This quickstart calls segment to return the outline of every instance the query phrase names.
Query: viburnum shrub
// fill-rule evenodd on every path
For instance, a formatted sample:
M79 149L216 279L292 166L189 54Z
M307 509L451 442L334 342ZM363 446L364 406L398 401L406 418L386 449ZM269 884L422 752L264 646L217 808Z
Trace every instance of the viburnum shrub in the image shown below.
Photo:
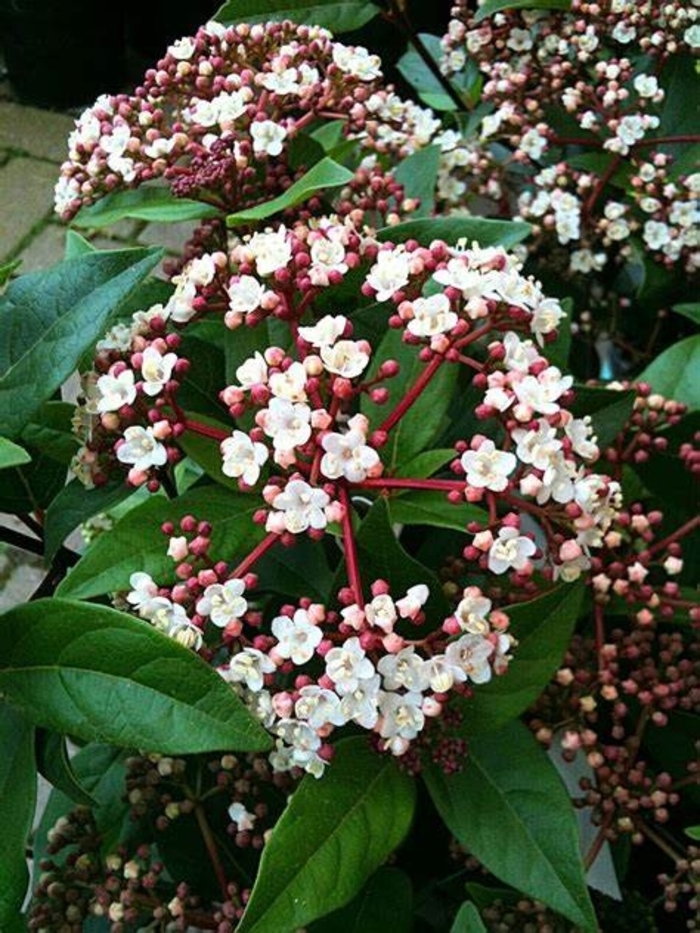
M396 94L371 48L339 42L325 27L360 28L379 8L348 1L312 9L323 25L293 25L268 2L243 25L227 7L192 36L175 41L133 94L104 95L78 118L55 194L63 219L87 231L126 219L201 222L179 256L160 271L161 249L99 250L71 229L65 261L43 272L16 277L0 298L3 504L27 529L2 528L3 540L45 557L47 576L29 600L4 614L0 693L2 832L0 844L0 926L3 931L315 931L693 929L700 899L697 800L698 607L692 571L698 548L697 337L669 347L631 382L575 383L571 320L591 310L553 282L561 260L537 223L465 214L466 184L482 185L486 161L459 167L457 99L476 109L482 130L509 74L509 114L529 114L508 129L511 150L521 130L547 140L551 86L535 79L534 64L551 54L565 84L596 50L596 36L635 37L661 66L693 43L694 9L597 9L512 11L491 0L449 26L448 63L460 70L462 44L488 62L489 82L447 82L429 53L440 41L413 34L405 4L390 4L384 15L412 37L408 74L443 117ZM33 833L37 771L53 788ZM607 271L624 253L601 233ZM61 402L59 390L77 372L77 403ZM592 179L603 211L613 173ZM657 269L670 282L679 255L668 253ZM661 17L677 45L660 43L654 17ZM640 153L636 138L626 153L600 145L621 162ZM653 116L661 82L653 94L636 90ZM635 56L620 87L647 66ZM605 287L623 303L625 289L611 277ZM24 850L31 834L32 880L28 881ZM500 166L503 151L478 142Z

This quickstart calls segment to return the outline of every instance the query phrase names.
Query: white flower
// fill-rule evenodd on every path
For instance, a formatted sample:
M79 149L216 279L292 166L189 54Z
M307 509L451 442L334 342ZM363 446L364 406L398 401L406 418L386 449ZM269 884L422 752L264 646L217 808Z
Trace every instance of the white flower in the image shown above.
M152 466L163 466L167 460L167 449L155 438L152 427L143 428L137 425L127 427L124 433L124 441L118 448L116 452L117 459L123 463L132 465L136 471L146 471Z
M462 455L461 463L466 473L466 480L467 484L476 488L484 488L496 492L504 491L508 485L508 477L516 467L517 460L514 454L496 449L492 440L484 440L477 450L468 450Z
M287 399L292 402L306 402L307 396L305 389L307 378L307 373L303 363L295 362L282 372L276 372L270 375L268 382L270 390L275 397Z
M530 538L519 535L517 529L507 526L501 528L497 537L490 547L488 557L488 569L497 574L503 573L512 568L518 571L522 570L529 565L529 558L536 552L536 546Z
M322 318L313 326L299 326L299 333L303 340L316 347L331 346L344 333L347 323L347 318L342 315L327 315Z
M339 237L331 235L332 236L315 239L310 247L310 256L312 264L308 271L313 285L329 285L328 275L332 272L343 274L349 270L345 259L345 247Z
M547 138L543 136L535 129L531 129L525 133L520 141L518 148L531 158L531 159L538 161L549 144Z
M380 735L384 738L392 739L398 737L407 740L414 739L423 728L425 721L425 717L421 709L423 698L420 693L410 692L400 695L392 692L381 692L379 696L379 709L381 718Z
M529 30L513 27L510 31L508 39L506 43L507 47L517 52L530 50L533 46L533 40Z
M228 670L224 672L225 679L237 683L243 683L254 692L260 691L264 683L264 674L271 673L276 670L275 664L268 656L256 648L246 647L230 658Z
M491 678L492 672L489 660L494 651L494 645L487 639L477 634L465 634L456 641L449 644L446 649L445 655L447 662L461 669L472 682L479 684L488 682Z
M266 461L268 457L268 451L264 444L252 441L248 435L238 430L234 430L231 437L223 440L220 445L221 454L223 458L222 471L226 476L236 478L240 477L247 486L254 486L260 475L260 468Z
M567 436L571 441L574 452L585 459L590 460L595 459L599 453L599 449L597 445L597 438L593 436L593 430L590 417L587 416L582 419L573 419L565 425L565 432Z
M409 282L410 257L398 246L395 250L382 250L377 254L376 261L366 278L367 283L377 292L376 300L380 302L390 299L394 293L402 288Z
M235 90L229 93L223 92L216 97L212 102L216 109L216 114L217 122L223 127L234 122L245 113L248 102L250 98L250 90Z
M396 690L402 688L411 691L422 691L427 681L425 673L426 667L426 661L416 653L413 646L408 646L396 654L388 654L383 656L378 663L377 668L383 679L383 687L387 690Z
M360 47L349 47L335 41L332 53L333 61L340 70L356 77L363 81L370 81L381 76L381 61L379 56L370 54L366 48Z
M132 588L126 597L127 601L138 611L140 615L147 618L150 611L150 605L154 598L158 597L158 586L153 580L150 575L144 572L136 572L130 576L129 584Z
M246 248L251 252L256 264L256 269L260 275L268 275L287 266L293 254L285 227L281 227L277 230L253 234Z
M289 68L284 68L266 73L259 78L260 84L268 90L280 95L291 94L298 94L300 89L298 70L294 67Z
M286 616L277 616L271 623L271 632L278 641L275 650L282 658L291 659L295 665L302 665L308 662L313 656L316 648L322 639L323 635L321 628L310 621L307 611L303 609L297 609L292 619Z
M196 50L195 40L191 37L184 37L177 40L167 48L168 54L179 61L183 61L191 58Z
M554 414L560 410L557 401L573 384L573 376L562 376L561 371L556 367L549 367L536 376L528 375L514 385L513 389L520 403L541 414Z
M295 704L295 714L298 719L307 720L310 726L316 729L320 729L329 724L339 726L343 725L348 721L348 717L342 712L340 698L334 691L314 685L309 685L301 688L298 699Z
M351 720L368 729L373 729L378 719L378 703L380 683L380 676L376 674L370 678L359 680L356 689L343 695L340 705L341 711L347 722Z
M223 629L230 623L238 620L246 613L248 606L247 602L243 595L245 588L243 580L233 578L222 584L212 584L207 587L196 605L196 610L200 615L208 616L213 624Z
M652 75L642 74L638 74L635 78L633 83L636 90L640 97L646 98L650 98L654 97L658 90L658 81L656 77Z
M270 120L254 121L250 126L250 132L253 139L253 149L256 154L266 154L270 156L276 156L280 155L283 149L283 142L287 135L286 128Z
M433 656L426 660L423 673L426 686L437 693L445 693L453 687L455 683L463 683L468 677L460 665L448 660L444 654L433 655Z
M260 306L266 291L264 285L253 276L244 275L231 280L228 286L229 308L234 314L245 314L257 310Z
M129 405L136 399L136 390L134 382L134 374L132 370L126 369L117 376L106 374L97 379L96 388L98 394L95 409L99 413L111 412L116 411L125 405Z
M323 475L330 479L336 479L343 476L351 482L360 482L367 478L369 471L373 470L381 463L378 453L366 443L366 437L362 431L352 429L344 434L330 433L324 436L321 443L325 453L321 461L320 468Z
M539 352L531 340L523 340L514 332L507 332L503 339L503 344L505 351L504 363L507 369L527 373L531 364L537 361L540 357Z
M654 250L659 249L668 243L671 238L669 227L664 223L649 220L644 224L643 233L643 238L648 247Z
M153 346L149 346L142 353L141 372L143 379L142 389L146 395L154 396L161 392L163 388L170 378L178 357L173 352L162 355L158 349Z
M268 436L272 438L275 450L290 450L299 445L305 444L311 436L311 409L304 403L293 403L287 399L274 397L270 401L267 409L261 410L258 414L258 422Z
M351 379L361 374L369 363L368 347L365 341L355 341L343 339L332 345L325 345L320 348L320 356L327 371L341 376L347 379Z
M566 315L557 299L551 298L544 298L536 304L532 311L532 316L530 322L530 329L537 339L539 344L543 344L543 336L552 332L558 327L559 323Z
M264 384L267 382L268 367L264 358L260 352L256 351L253 357L247 359L236 369L236 377L240 386L245 389L248 389L255 385Z
M375 676L375 668L360 644L359 638L353 637L345 641L342 646L330 650L325 657L326 667L325 673L334 683L339 694L344 695L358 689L360 680L367 680Z
M317 752L321 745L321 740L316 731L308 723L289 718L280 720L275 727L276 734L291 747L291 764L306 768L318 758Z
M551 427L545 419L540 419L537 424L537 428L531 429L516 428L510 433L517 445L516 450L517 458L523 463L532 465L541 470L547 469L553 456L559 452L562 446L561 441L557 439L555 428Z
M299 534L310 528L317 530L325 528L327 520L324 510L330 501L328 494L321 489L312 487L306 481L293 479L288 482L283 492L278 494L274 500L273 507L278 513L282 513L283 527L292 534ZM277 529L276 516L272 512L268 517L267 530Z
M256 815L247 811L242 803L238 802L234 802L228 809L228 815L232 822L236 825L239 832L243 832L253 830L256 819Z
M450 310L450 301L444 293L439 293L426 298L417 298L411 304L413 315L407 326L408 331L418 337L429 337L450 331L458 322L458 315Z
M476 587L466 587L463 592L463 597L455 610L455 616L462 630L474 634L483 635L488 633L489 629L487 618L492 606L491 600L484 597L480 589Z

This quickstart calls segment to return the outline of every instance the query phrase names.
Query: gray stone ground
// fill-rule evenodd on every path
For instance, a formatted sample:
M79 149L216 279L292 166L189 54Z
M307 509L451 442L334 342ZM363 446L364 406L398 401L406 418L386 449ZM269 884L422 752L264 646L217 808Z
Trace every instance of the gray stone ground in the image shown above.
M53 189L57 179L60 165L67 153L67 138L74 126L74 114L54 112L23 105L15 100L11 86L4 78L0 60L0 265L18 258L22 262L16 274L40 271L58 262L63 258L67 227L53 214ZM173 255L177 253L193 228L192 224L152 224L126 220L104 231L79 231L101 249L120 248L137 245L160 245ZM42 579L41 560L14 548L0 544L0 611L25 600L36 588ZM0 515L0 523L25 532L24 526L15 523L11 517Z

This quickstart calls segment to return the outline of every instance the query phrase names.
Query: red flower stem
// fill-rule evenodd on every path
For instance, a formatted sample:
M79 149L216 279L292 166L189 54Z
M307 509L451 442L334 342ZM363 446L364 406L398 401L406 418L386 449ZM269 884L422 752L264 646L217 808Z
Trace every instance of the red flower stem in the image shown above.
M195 805L195 815L213 868L224 900L228 898L228 884L222 863L209 825L203 808L200 802Z
M399 421L410 407L416 402L422 391L428 384L444 361L444 357L440 355L436 355L431 360L413 385L403 398L380 426L378 431L385 432L389 432L394 425Z
M339 491L339 498L343 507L342 532L349 583L356 603L360 607L364 607L364 600L357 553L356 543L352 526L352 519L351 504L346 486L340 486Z
M605 171L598 181L593 191L584 206L583 211L584 216L587 216L593 209L598 199L608 183L622 162L622 156L618 155L613 158Z
M665 549L668 545L689 534L697 528L700 524L700 515L697 515L681 526L674 532L665 538L651 546L647 551L647 555L651 556Z
M200 435L221 441L229 437L230 433L214 427L205 425L201 423L187 419L182 422L186 429Z
M259 559L279 540L279 535L274 532L270 532L247 556L235 569L229 576L229 579L241 577L247 573L255 563Z
M353 488L403 489L443 491L448 492L456 491L463 492L465 488L465 482L457 480L439 480L404 478L379 478L368 479L353 484Z

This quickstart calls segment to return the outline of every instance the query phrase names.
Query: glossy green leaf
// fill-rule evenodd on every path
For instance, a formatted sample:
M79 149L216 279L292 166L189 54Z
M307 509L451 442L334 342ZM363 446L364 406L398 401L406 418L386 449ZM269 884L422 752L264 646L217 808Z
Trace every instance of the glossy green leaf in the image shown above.
M251 208L227 216L227 226L232 227L266 219L276 214L294 207L310 198L314 194L345 185L354 178L353 172L328 157L324 157L300 178L296 181L280 196Z
M259 590L280 594L288 601L294 597L307 597L319 602L325 603L335 595L332 591L333 575L322 543L316 542L299 535L298 539L292 547L274 547L263 556L256 565L256 572L259 576Z
M431 476L437 471L455 458L455 448L435 448L418 454L413 458L398 466L394 474L397 477L427 478Z
M434 573L407 553L396 538L388 504L385 498L380 497L374 504L360 525L356 535L356 539L361 567L367 567L367 586L377 579L387 580L395 597L402 597L409 587L419 584L425 584L431 593L425 607L430 619L440 620L449 614L449 608L439 580ZM337 574L333 589L337 590L347 579L345 564L343 561Z
M692 321L695 325L700 325L700 302L695 303L686 303L674 305L672 310Z
M19 466L31 462L31 456L25 449L4 437L0 437L0 469L5 469L10 467Z
M150 500L128 512L109 532L98 537L58 588L57 595L84 599L127 588L131 574L140 571L148 572L160 583L174 582L174 562L167 556L168 538L160 530L164 521L176 522L189 513L200 519L212 521L212 553L219 559L229 560L256 544L265 533L252 520L252 514L260 506L256 497L237 494L218 486L190 489L176 500L172 501L159 497Z
M218 22L229 24L290 20L297 23L315 24L330 29L336 34L358 29L379 14L380 8L373 3L366 0L332 0L325 2L310 0L227 0L212 17Z
M597 930L596 917L587 892L584 867L579 851L578 831L573 807L562 783L549 759L526 727L515 720L499 732L471 738L465 769L458 774L446 775L437 766L430 764L425 771L425 780L434 803L450 831L497 878L558 911L584 930L593 933Z
M0 930L14 931L24 899L29 879L29 874L25 854L34 815L36 795L36 774L34 760L34 727L21 713L0 698L0 743L2 750L0 757L0 811L2 815L2 831L0 835Z
M649 383L653 391L671 399L685 403L691 410L700 408L700 334L696 334L670 347L654 360L638 377L638 381Z
M481 247L497 245L510 248L530 236L531 228L528 223L466 216L460 217L448 216L444 217L411 220L379 230L376 237L381 241L400 243L413 238L424 244L436 239L443 240L449 245L454 245L463 238L470 247L474 241Z
M110 318L129 297L155 266L162 254L162 250L128 249L86 255L60 263L49 270L23 276L12 282L0 300L0 404L2 432L11 437L17 436L42 404L58 389L73 371L82 353L102 335Z
M456 916L453 924L450 933L487 933L487 930L482 920L476 905L470 901L466 901L461 906Z
M22 260L18 259L4 263L0 263L0 287L4 286L6 282L10 279L14 271L19 268Z
M390 430L388 442L381 450L382 459L388 469L393 471L425 449L440 434L458 377L458 367L445 361L438 369L430 381L426 390L419 393L415 401ZM373 428L378 428L404 398L426 367L419 357L419 347L403 342L401 329L388 329L378 347L368 374L368 379L372 379L384 361L391 359L397 361L400 367L398 375L386 381L386 386L389 391L389 401L383 405L377 405L366 395L362 395L361 410L368 418Z
M571 0L486 0L478 10L475 17L475 22L479 22L495 13L506 10L520 9L533 10L568 10L571 6Z
M81 524L98 513L106 511L132 494L134 490L123 481L106 486L87 489L77 478L64 487L51 503L46 513L44 526L45 536L44 558L49 563L68 535Z
M575 397L572 409L578 417L590 416L595 436L598 440L598 446L603 450L613 442L628 422L633 410L636 393L632 390L621 391L597 387L574 385Z
M482 522L487 519L487 513L481 508L463 501L457 504L451 503L444 492L419 490L407 492L388 500L389 513L391 521L402 524L449 528L466 532L466 525L472 521Z
M258 750L270 746L267 734L220 675L193 652L137 618L101 606L56 598L28 603L8 611L0 620L0 633L5 645L0 670L0 692L36 724L90 741L142 748L171 755L219 750Z
M64 259L69 260L96 251L95 246L88 240L75 230L68 229L66 232L66 237L64 253Z
M95 805L95 801L81 785L73 770L66 746L66 738L62 734L39 728L36 733L36 750L37 768L39 772L51 785L64 793L72 802L91 807Z
M424 147L413 153L399 163L394 172L395 181L403 185L405 197L419 199L420 203L418 207L412 214L413 218L429 217L434 207L438 168L440 157L440 146L433 145Z
M357 896L344 907L313 923L309 928L309 933L393 933L413 933L413 892L410 878L400 869L386 866L381 868L370 878Z
M123 219L130 219L161 223L193 221L220 216L222 212L211 205L198 201L175 197L168 187L143 187L133 190L116 191L107 195L92 205L83 207L72 221L74 225L84 228L100 228L109 226Z
M411 45L397 63L397 68L403 77L417 93L423 103L435 110L452 111L456 109L456 103L447 92L444 85L428 66L422 57ZM438 36L421 33L419 37L428 52L437 64L442 55L441 41Z
M473 696L463 704L465 728L469 734L491 733L519 715L536 699L560 665L581 609L584 587L578 584L562 584L546 595L506 609L511 622L510 630L518 642L512 652L513 658L505 674L494 678L487 684L473 686Z
M691 826L684 829L684 833L691 839L695 841L700 841L700 824L695 826Z
M264 850L255 886L237 933L278 933L282 930L295 930L347 903L358 893L365 881L402 841L410 826L415 802L415 786L413 780L399 769L392 756L375 753L364 736L339 741L332 763L321 780L307 776L293 795Z

